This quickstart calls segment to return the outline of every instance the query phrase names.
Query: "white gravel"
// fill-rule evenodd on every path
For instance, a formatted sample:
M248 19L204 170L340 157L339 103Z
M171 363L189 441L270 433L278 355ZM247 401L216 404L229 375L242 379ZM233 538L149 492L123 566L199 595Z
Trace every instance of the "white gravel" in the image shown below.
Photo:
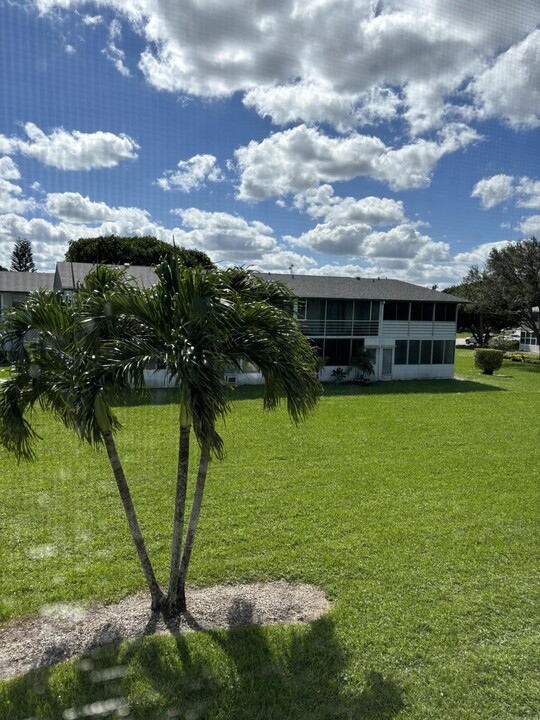
M153 614L150 610L150 597L145 593L130 595L117 603L95 606L59 604L43 608L38 615L9 623L0 628L0 679L7 679L81 655L98 646L126 639L133 639L150 634L176 634L182 632L259 625L306 623L315 620L329 610L330 604L321 590L309 585L291 585L284 581L239 585L219 585L205 588L186 590L188 611L175 620L164 620L161 614Z

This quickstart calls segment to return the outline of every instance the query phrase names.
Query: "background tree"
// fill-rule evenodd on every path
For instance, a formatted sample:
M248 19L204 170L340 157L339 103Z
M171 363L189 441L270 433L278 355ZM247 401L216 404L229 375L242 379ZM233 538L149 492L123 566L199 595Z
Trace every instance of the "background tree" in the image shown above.
M0 265L0 271L8 271L8 269Z
M19 272L36 272L35 264L33 260L33 256L31 242L26 239L20 238L16 239L11 257L11 270Z
M538 309L540 305L540 243L534 236L529 239L509 244L500 249L493 248L488 257L482 277L486 285L493 308L499 312L508 314L516 324L520 324L533 334L540 346L540 327L538 313Z
M122 265L126 263L145 266L158 265L161 260L176 257L185 267L202 267L211 268L215 266L206 254L199 250L176 247L152 236L136 237L122 237L112 235L93 238L83 238L70 242L64 259L69 262L83 262Z
M457 326L458 331L470 331L480 347L487 345L491 336L498 333L512 323L512 318L510 314L494 307L492 296L482 273L476 266L472 266L460 285L447 288L443 292L470 300L470 304L458 305Z

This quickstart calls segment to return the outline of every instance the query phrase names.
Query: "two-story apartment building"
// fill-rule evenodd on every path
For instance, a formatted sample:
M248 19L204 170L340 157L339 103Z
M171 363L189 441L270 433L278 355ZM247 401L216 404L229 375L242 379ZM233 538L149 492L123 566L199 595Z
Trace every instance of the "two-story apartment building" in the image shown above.
M298 298L297 315L303 331L317 349L324 362L321 378L328 381L337 367L347 368L357 349L362 346L371 353L374 369L374 379L452 378L454 374L454 357L456 337L456 307L463 299L430 289L397 280L344 277L264 274L264 277L283 282L289 286Z
M296 315L304 333L316 349L324 365L320 374L322 380L332 380L332 370L340 367L346 370L357 349L362 347L370 352L374 368L373 379L453 378L456 329L456 307L463 299L433 290L397 280L325 276L263 273L265 278L286 283L297 297ZM58 262L55 273L0 273L0 296L4 305L9 306L32 290L42 287L54 288L57 292L72 293L93 266L89 263ZM138 284L149 287L157 280L151 267L128 266L126 270ZM234 372L228 375L230 381L241 384L262 382L255 368L247 368L245 373ZM147 377L151 386L160 386L164 383L160 372L150 372Z

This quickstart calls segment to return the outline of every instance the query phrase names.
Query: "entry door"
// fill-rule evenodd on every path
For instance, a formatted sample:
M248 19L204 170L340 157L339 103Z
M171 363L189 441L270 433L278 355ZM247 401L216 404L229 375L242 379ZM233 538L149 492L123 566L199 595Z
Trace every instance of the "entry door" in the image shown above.
M383 348L382 369L382 379L391 379L392 375L392 362L393 348Z

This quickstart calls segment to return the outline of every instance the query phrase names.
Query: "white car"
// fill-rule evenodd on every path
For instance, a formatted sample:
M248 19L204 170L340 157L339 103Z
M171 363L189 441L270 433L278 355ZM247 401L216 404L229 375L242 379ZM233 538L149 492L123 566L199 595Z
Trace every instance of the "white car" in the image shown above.
M465 340L466 345L471 346L476 346L478 343L475 337L473 336L469 336L471 337L467 337Z

